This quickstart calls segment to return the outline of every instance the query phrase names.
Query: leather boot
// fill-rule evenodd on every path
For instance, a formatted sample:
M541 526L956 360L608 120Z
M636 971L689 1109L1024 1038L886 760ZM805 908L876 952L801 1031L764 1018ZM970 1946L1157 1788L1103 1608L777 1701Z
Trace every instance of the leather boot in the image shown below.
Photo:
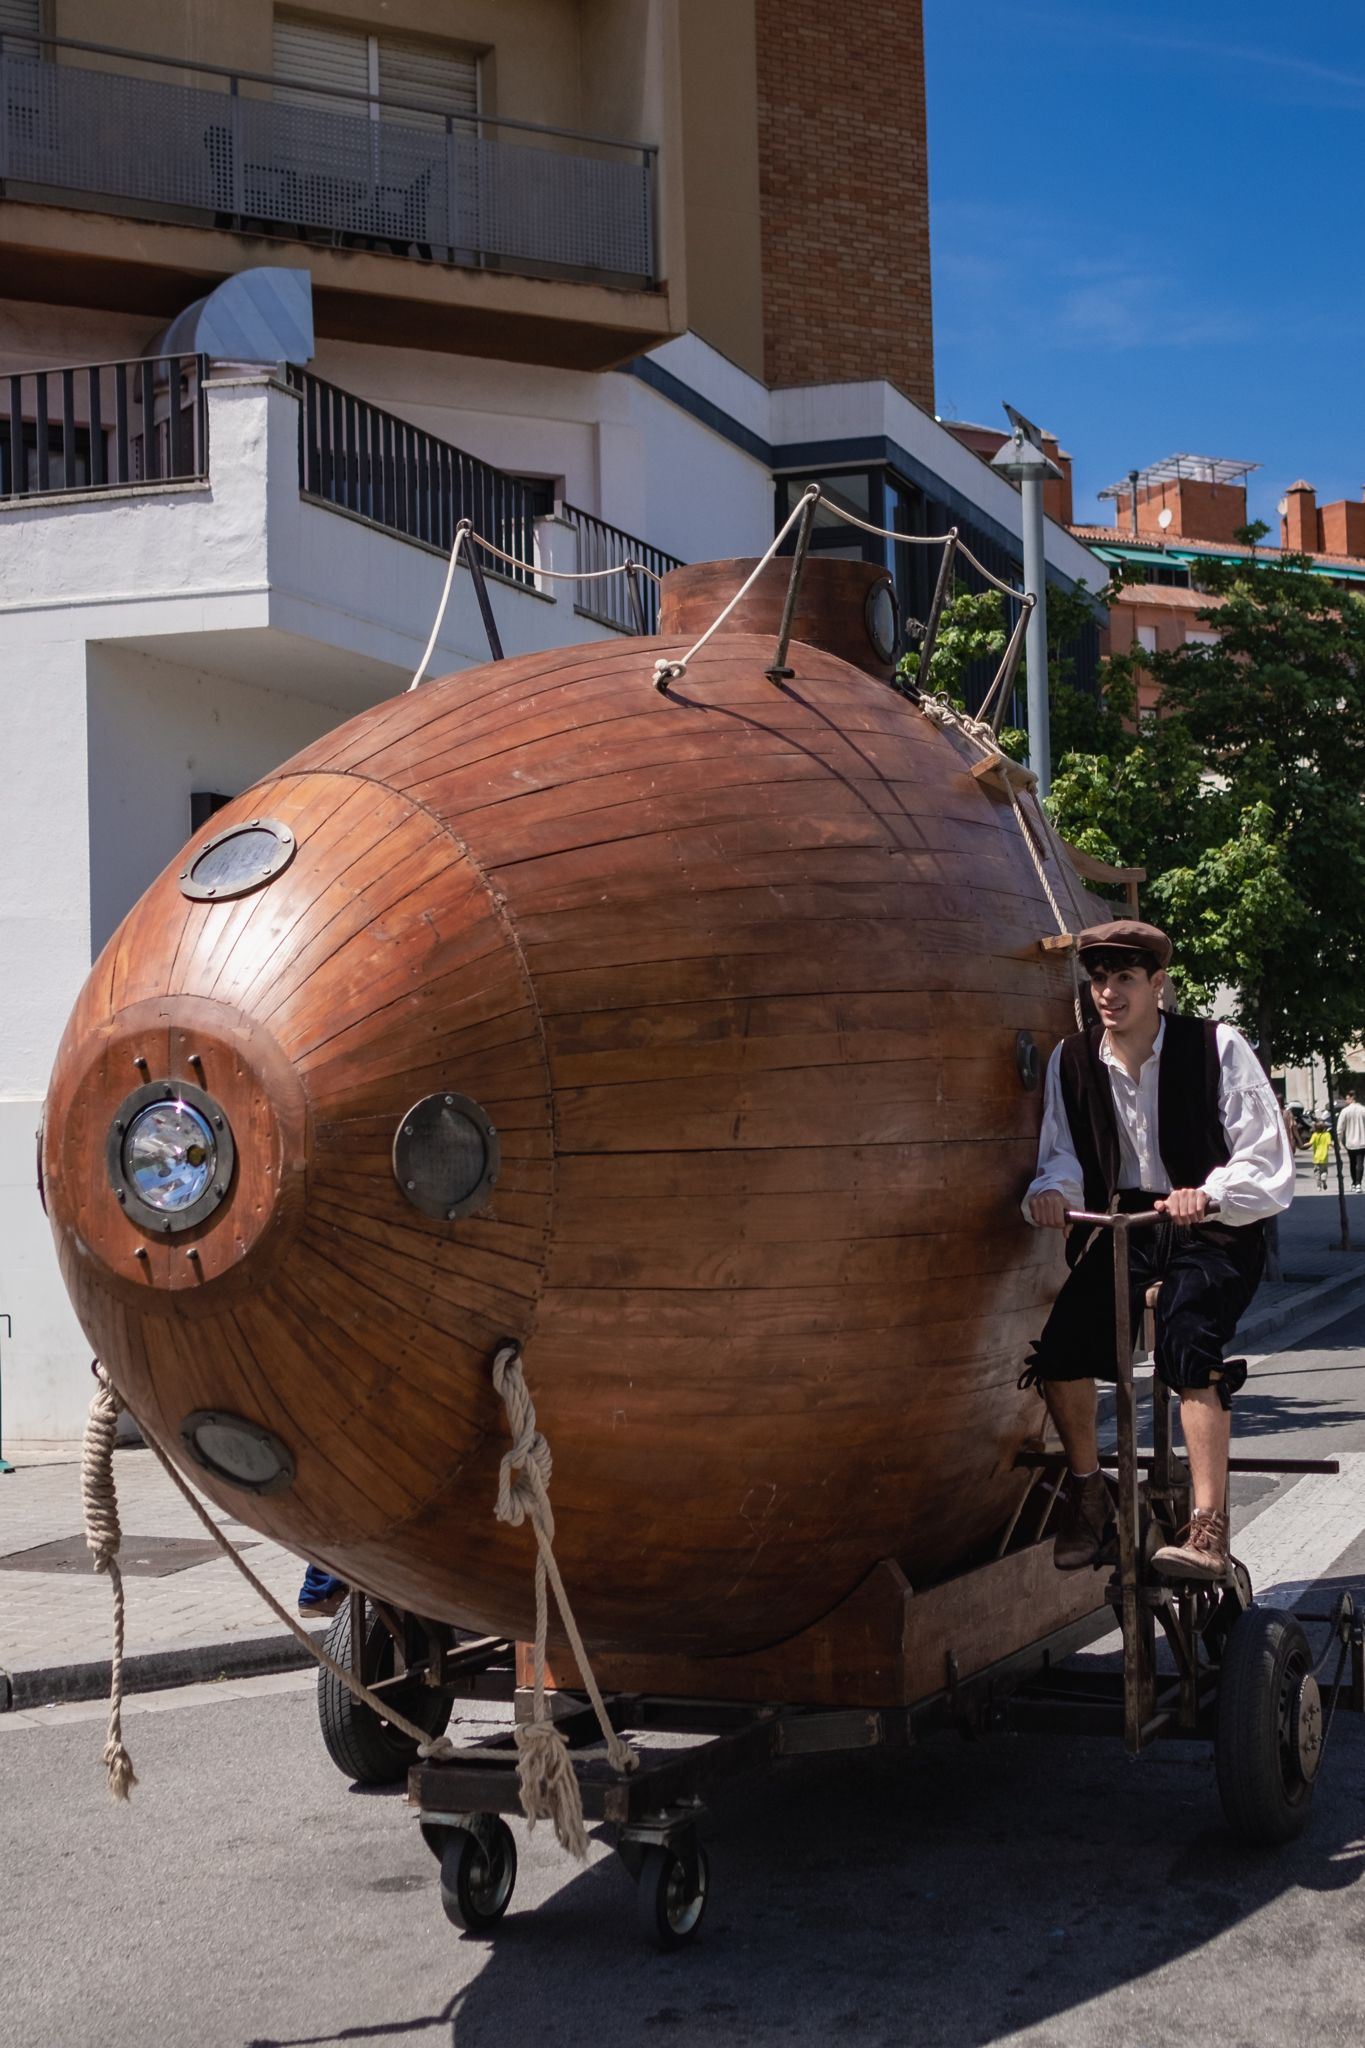
M1176 1543L1159 1548L1152 1557L1152 1568L1163 1577L1199 1581L1215 1581L1223 1579L1228 1566L1228 1545L1229 1525L1227 1516L1218 1512L1195 1509L1188 1526Z
M1108 1562L1107 1547L1114 1532L1114 1506L1109 1486L1102 1472L1097 1471L1084 1479L1068 1474L1066 1492L1054 1548L1054 1563L1059 1570L1077 1570Z

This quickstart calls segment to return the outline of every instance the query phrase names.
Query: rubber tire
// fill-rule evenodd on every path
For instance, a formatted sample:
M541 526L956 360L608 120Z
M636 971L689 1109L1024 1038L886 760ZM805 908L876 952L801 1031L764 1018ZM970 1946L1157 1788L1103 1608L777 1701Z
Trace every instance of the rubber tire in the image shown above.
M699 1843L696 1850L701 1889L689 1899L681 1893L682 1861L672 1849L656 1845L646 1848L636 1882L637 1923L643 1936L665 1952L682 1948L695 1937L703 1919L709 1892L709 1867L704 1848Z
M1293 1616L1281 1610L1251 1605L1232 1627L1220 1669L1215 1757L1219 1794L1227 1822L1233 1834L1248 1845L1277 1846L1294 1839L1308 1823L1313 1785L1302 1778L1281 1737L1281 1721L1288 1688L1314 1667L1304 1630Z
M324 1746L336 1767L353 1782L371 1786L400 1782L417 1759L417 1745L356 1698L343 1683L324 1667L318 1671L318 1714ZM398 1710L433 1737L443 1733L450 1719L453 1697L416 1681L399 1688L393 1698ZM393 1641L380 1618L366 1605L366 1638L361 1666L366 1683L388 1675L393 1669ZM325 1641L326 1652L348 1669L352 1663L350 1599L340 1608Z
M469 1829L457 1828L448 1829L441 1856L440 1892L443 1909L452 1924L474 1935L491 1933L507 1911L517 1879L517 1854L514 1836L499 1815L487 1818L487 1843Z

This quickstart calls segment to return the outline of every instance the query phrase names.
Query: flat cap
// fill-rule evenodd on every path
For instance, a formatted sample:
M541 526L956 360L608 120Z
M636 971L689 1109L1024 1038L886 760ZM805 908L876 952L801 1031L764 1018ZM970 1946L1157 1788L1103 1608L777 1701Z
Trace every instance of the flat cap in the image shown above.
M1159 969L1168 966L1172 955L1172 944L1165 932L1151 924L1137 920L1123 919L1102 924L1082 931L1077 937L1077 951L1083 960L1087 953L1101 949L1149 953L1154 957Z

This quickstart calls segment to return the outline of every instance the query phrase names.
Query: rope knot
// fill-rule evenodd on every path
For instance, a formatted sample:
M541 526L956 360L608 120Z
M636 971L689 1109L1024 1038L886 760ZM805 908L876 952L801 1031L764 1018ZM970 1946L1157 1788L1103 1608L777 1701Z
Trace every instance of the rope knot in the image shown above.
M653 669L654 685L657 691L664 692L671 681L681 679L686 673L685 664L662 658L655 662Z

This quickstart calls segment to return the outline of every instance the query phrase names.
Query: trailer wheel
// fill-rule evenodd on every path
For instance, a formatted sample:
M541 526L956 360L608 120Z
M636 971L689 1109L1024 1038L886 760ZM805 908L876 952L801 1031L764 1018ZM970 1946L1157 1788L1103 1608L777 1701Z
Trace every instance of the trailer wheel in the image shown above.
M441 1855L440 1892L443 1909L451 1923L471 1934L489 1933L504 1916L512 1896L517 1873L517 1853L512 1833L500 1816L480 1816L477 1831L454 1827L447 1832Z
M344 1775L357 1783L378 1785L400 1781L418 1760L416 1743L362 1702L325 1666L318 1673L318 1713L324 1745L331 1760ZM433 1738L445 1732L453 1702L450 1696L415 1679L394 1689L391 1695L396 1708ZM365 1636L360 1668L367 1685L392 1675L394 1668L394 1643L382 1620L365 1605ZM351 1612L349 1599L337 1613L324 1645L329 1655L345 1668L352 1668Z
M1283 1844L1301 1833L1309 1816L1321 1738L1320 1702L1308 1642L1297 1619L1284 1611L1251 1605L1235 1620L1221 1664L1215 1754L1220 1798L1229 1828L1245 1843L1261 1845Z
M696 1841L684 1855L671 1847L651 1846L645 1850L636 1881L637 1920L641 1933L663 1951L681 1948L695 1936L704 1915L708 1894L709 1868L704 1848Z

